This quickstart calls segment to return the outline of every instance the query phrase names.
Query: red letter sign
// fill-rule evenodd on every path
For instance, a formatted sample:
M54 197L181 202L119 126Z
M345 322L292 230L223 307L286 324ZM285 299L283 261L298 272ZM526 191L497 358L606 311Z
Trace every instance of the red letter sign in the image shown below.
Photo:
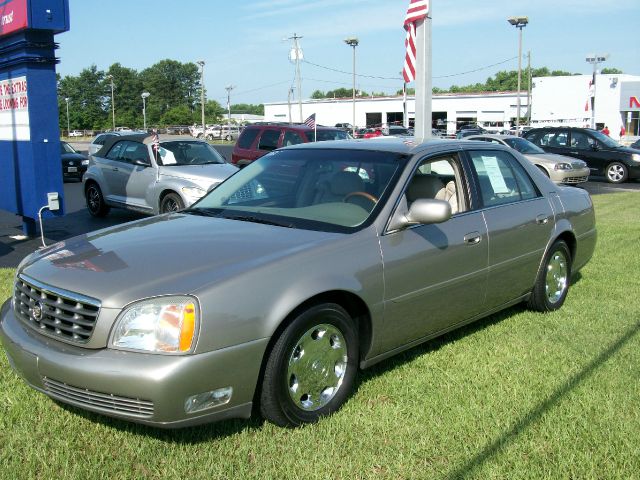
M638 97L632 96L631 98L630 96L629 106L630 108L634 108L634 105L636 108L640 108L640 102L638 99Z

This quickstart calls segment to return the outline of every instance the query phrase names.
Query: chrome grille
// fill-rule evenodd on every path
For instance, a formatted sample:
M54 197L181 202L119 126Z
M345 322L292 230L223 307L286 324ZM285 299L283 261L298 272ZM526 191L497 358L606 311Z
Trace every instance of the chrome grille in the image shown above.
M571 164L573 169L581 169L585 167L586 167L586 163L585 163L581 161L577 162L572 162Z
M115 414L126 415L141 418L149 418L153 416L154 409L154 405L152 401L126 397L110 394L97 392L69 385L44 376L43 381L46 391L56 398L65 401L78 405L100 409Z
M86 343L91 337L97 320L100 307L100 301L50 287L21 275L16 281L14 292L14 312L19 319L37 329L44 334L76 343Z
M575 184L585 182L589 179L586 175L582 177L568 177L562 180L563 183L570 184Z

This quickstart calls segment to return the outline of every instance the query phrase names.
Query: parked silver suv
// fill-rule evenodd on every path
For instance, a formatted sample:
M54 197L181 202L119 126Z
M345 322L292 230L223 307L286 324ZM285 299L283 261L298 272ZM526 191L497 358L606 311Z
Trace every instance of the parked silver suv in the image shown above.
M192 204L221 182L238 170L235 166L228 164L220 154L206 142L189 140L175 140L153 143L153 137L146 134L116 136L109 138L98 152L90 158L90 163L84 178L84 189L88 209L91 215L98 217L105 216L113 206L151 214L163 213L179 210Z

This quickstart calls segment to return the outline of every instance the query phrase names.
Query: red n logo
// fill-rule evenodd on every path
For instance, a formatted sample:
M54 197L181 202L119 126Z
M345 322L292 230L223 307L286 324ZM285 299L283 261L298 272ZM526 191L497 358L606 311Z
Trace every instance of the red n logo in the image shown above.
M636 96L632 96L631 98L630 96L629 108L633 108L635 106L636 108L640 108L640 102Z

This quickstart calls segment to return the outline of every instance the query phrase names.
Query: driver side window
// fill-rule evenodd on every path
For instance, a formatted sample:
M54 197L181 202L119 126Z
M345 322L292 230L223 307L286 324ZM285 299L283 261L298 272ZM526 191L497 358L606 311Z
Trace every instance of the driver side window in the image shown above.
M573 131L571 135L571 147L576 149L587 150L592 149L595 144L596 146L596 140L593 138L582 132L577 131Z
M457 157L450 156L433 159L428 159L421 163L407 186L405 193L408 207L417 199L434 199L447 201L451 206L452 215L466 210L460 174L461 171Z

